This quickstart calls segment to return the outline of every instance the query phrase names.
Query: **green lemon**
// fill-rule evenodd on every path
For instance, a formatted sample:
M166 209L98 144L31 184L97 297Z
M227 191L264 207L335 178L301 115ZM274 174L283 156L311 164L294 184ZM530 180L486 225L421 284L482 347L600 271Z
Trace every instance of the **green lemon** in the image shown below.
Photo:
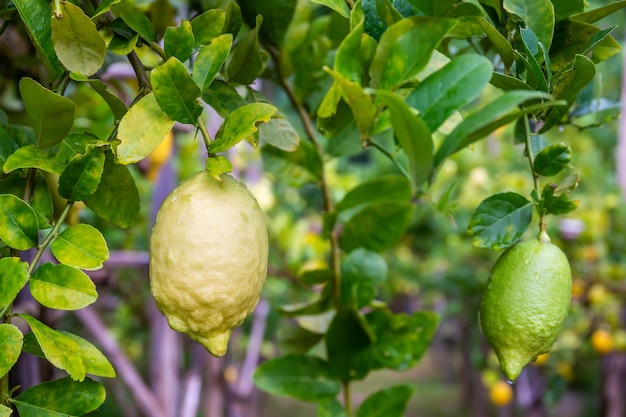
M212 354L219 357L225 354L232 329L241 324L256 306L266 277L268 258L268 236L264 215L256 200L243 184L223 173L219 181L203 170L184 182L169 195L159 210L150 240L150 278L151 290L159 309L165 316L173 329L185 333L203 345Z
M480 309L480 321L483 332L493 348L499 360L501 369L508 379L512 381L518 377L522 369L539 355L548 352L551 348L569 310L571 294L571 270L565 254L555 245L535 239L531 239L516 244L505 251L499 258L493 268L485 291Z

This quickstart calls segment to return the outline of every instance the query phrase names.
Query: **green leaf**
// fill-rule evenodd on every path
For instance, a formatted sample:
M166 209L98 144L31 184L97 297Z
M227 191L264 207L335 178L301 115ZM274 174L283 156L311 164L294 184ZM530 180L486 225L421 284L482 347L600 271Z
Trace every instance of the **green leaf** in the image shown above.
M273 395L290 397L305 401L318 401L329 398L334 398L340 390L340 382L332 378L330 368L327 362L317 357L300 355L286 355L275 359L271 359L258 366L253 376L253 381L258 388Z
M377 113L377 109L370 95L365 92L359 83L353 81L349 81L336 71L324 68L335 80L339 86L342 96L352 111L355 120L362 138L368 138L375 121Z
M28 263L22 261L16 257L8 257L0 259L0 309L11 303L27 282L29 277L28 272Z
M242 13L239 5L235 2L226 2L225 12L226 14L224 26L222 33L229 33L235 37L239 32L243 23Z
M133 225L139 214L139 193L134 180L130 172L127 167L116 163L112 153L106 151L105 158L105 162L101 180L97 190L93 195L83 202L100 217L120 227L127 228Z
M38 173L35 178L34 186L32 190L31 202L30 204L38 216L38 224L40 230L50 228L53 215L53 209L51 197L46 180L41 173ZM0 194L11 194L18 197L24 195L26 187L26 183L21 173L13 173L0 179Z
M360 83L363 69L363 65L360 59L354 59L361 54L360 53L362 37L364 30L364 23L362 21L344 38L337 49L334 60L334 70L343 76L346 80L353 81Z
M150 93L143 97L131 107L122 119L118 127L117 138L120 142L117 146L116 150L117 158L120 163L125 165L137 162L148 156L165 138L169 133L175 122L162 109L156 99L154 93Z
M391 120L395 136L408 159L410 172L414 187L419 187L423 182L427 180L433 166L433 154L434 146L431 133L421 117L414 114L406 102L397 95L391 92L382 91L378 91L377 95L380 99L389 109L391 113Z
M18 314L16 315L27 322L35 336L47 360L58 368L66 371L74 381L83 381L85 378L85 368L80 353L78 345L75 341L63 334L47 326L28 314Z
M356 208L360 209L371 203L384 201L395 202L393 201L402 202L410 201L412 196L412 192L410 184L405 177L397 175L385 175L361 183L356 187L348 192L341 201L336 205L336 211L341 212L352 210Z
M570 147L562 143L551 145L541 150L536 156L534 162L534 168L536 173L543 176L552 176L557 174L567 167L572 157L572 151Z
M9 247L20 250L26 250L36 246L38 241L38 220L37 215L31 207L21 199L11 194L0 194L0 226L0 239Z
M14 0L13 2L23 22L27 29L30 38L38 52L41 59L48 72L50 79L55 80L61 76L64 71L55 52L51 36L51 18L50 1L46 0Z
M246 23L251 27L255 27L255 20L257 30L260 25L258 16L262 16L265 23L261 28L259 33L262 38L278 48L282 47L286 33L295 11L297 2L296 0L274 0L270 2L254 0L238 0L238 3L241 8L242 16Z
M490 80L490 84L496 87L505 91L518 90L533 90L530 86L523 81L515 77L502 74L494 72Z
M472 214L468 227L468 232L473 238L473 244L478 247L500 250L509 247L518 241L531 223L533 203L517 193L507 192L493 195L482 201Z
M159 105L169 117L182 123L195 124L202 112L202 108L197 100L201 94L200 88L196 84L191 77L186 68L177 58L172 57L151 72L151 80L155 97Z
M102 15L110 11L112 6L121 2L121 0L103 0L98 6L91 18L95 20L97 17Z
M10 402L15 404L21 416L54 417L73 417L81 416L96 410L101 406L106 397L105 389L101 384L90 379L79 382L72 381L69 377L39 384L28 389Z
M120 13L118 14L125 23L134 31L147 41L151 43L154 39L154 29L151 23L146 14L140 12L130 7L124 7Z
M586 12L582 12L582 8L580 9L581 13L571 15L571 20L574 20L589 23L593 23L606 17L618 11L626 6L626 0L622 0L620 1L616 1ZM582 2L582 0L579 0L574 3ZM568 1L566 0L560 0L563 1Z
M215 80L203 94L202 99L214 109L220 116L224 118L238 108L248 103L239 94L235 88L220 80Z
M326 337L326 342L328 361L332 373L339 379L343 381L347 381L364 378L372 368L371 355L370 349L372 342L371 336L366 328L367 324L356 310L349 309L338 311L330 325Z
M38 139L38 145L45 148L48 148L57 144L67 135L73 124L75 105L72 101L45 88L31 78L25 77L20 80L19 89L28 117Z
M109 91L107 84L98 79L91 79L74 74L70 74L71 78L76 81L88 83L105 101L111 110L115 119L120 121L127 111L128 109L122 100L113 93Z
M409 401L416 389L415 385L405 384L400 384L376 392L366 398L359 408L357 413L357 417L403 417Z
M77 155L71 160L59 178L59 195L69 201L82 201L93 195L100 183L105 161L105 152L102 147L90 146L84 155Z
M280 115L277 117L273 117L266 123L261 124L258 128L260 139L264 141L264 142L287 152L292 152L296 150L300 143L300 135L295 129L286 117Z
M418 74L427 64L433 51L438 45L445 34L455 26L455 20L444 18L433 18L418 16L414 16L402 20L392 26L382 35L369 71L372 87L384 89L395 89L411 78Z
M346 256L342 262L341 267L341 285L342 305L359 309L368 305L373 301L377 294L378 286L384 282L387 278L388 267L385 261L381 256L374 252L363 249L356 249Z
M219 70L227 58L232 44L233 39L231 34L224 34L215 38L207 45L201 48L194 61L193 67L192 78L203 94L208 90Z
M9 417L12 415L13 411L12 409L4 405L0 404L0 417Z
M227 116L219 130L214 141L210 142L208 149L209 153L217 153L225 151L229 149L250 135L257 131L257 124L268 122L272 116L276 115L277 109L272 104L258 102L247 104L238 108Z
M57 156L58 150L56 147L48 148L42 148L36 145L28 145L18 149L8 157L3 169L5 173L9 173L18 169L27 168L36 168L41 170L59 175L64 171L65 165L59 162Z
M435 132L440 125L454 113L477 98L492 77L493 68L489 60L479 55L462 55L455 58L448 64L425 79L406 99L407 103L418 110L423 121L431 132Z
M554 6L555 12L555 22L558 23L569 18L570 16L579 14L584 11L584 0L551 0ZM626 1L622 2L626 4Z
M222 173L232 172L232 165L228 159L222 156L218 156L206 158L205 168L207 172L216 179L219 180Z
M77 310L85 307L96 301L98 295L94 284L88 276L83 272L71 266L63 264L54 265L51 263L47 263L38 267L30 279L30 289L34 298L43 305L52 309L65 310Z
M112 38L108 45L108 50L115 54L122 56L128 55L132 52L139 41L139 34L126 38L119 34L115 33Z
M278 328L276 335L281 352L285 354L305 354L315 345L323 339L323 335L311 332L295 324L285 321L284 320Z
M570 199L565 192L560 192L560 191L557 185L549 184L544 187L542 197L541 206L545 214L562 215L569 213L577 209L579 205L579 201Z
M0 120L0 169L4 165L8 157L14 153L19 148L17 144L14 139L9 136L5 129L1 126L2 122Z
M334 399L330 399L318 402L317 414L316 417L348 417L347 413L342 405L338 400L333 398Z
M8 323L0 323L0 349L3 353L0 356L0 377L4 377L16 363L20 355L23 343L23 333L15 326ZM5 259L12 259L10 258L2 258Z
M85 15L82 9L68 2L61 2L61 9L63 16L53 17L51 21L52 38L55 51L60 61L67 70L87 76L93 75L103 66L107 51L105 42L91 19Z
M182 62L185 62L192 54L195 41L191 23L187 20L182 20L179 26L166 28L164 39L164 50L167 58L175 57Z
M387 309L376 309L365 316L375 336L373 351L373 357L376 362L376 368L387 368L401 371L409 369L416 365L427 350L435 334L439 320L437 315L433 312L418 311L410 315L399 313L394 313Z
M207 45L212 42L213 39L222 34L225 24L226 14L222 9L213 9L204 12L193 19L192 18L191 25L195 41L195 46Z
M527 101L543 99L549 99L552 97L544 92L521 90L513 90L507 92L489 103L477 111L469 115L446 137L437 151L434 160L434 165L438 166L442 163L444 159L455 153L474 142L482 138L501 125L498 121L502 120L507 123L511 122L505 116L514 110L520 105ZM518 117L523 116L520 113ZM484 129L488 127L491 129Z
M494 48L501 57L505 67L509 68L513 65L515 57L513 49L511 45L505 37L483 17L479 16L474 18L474 21L482 28L487 38L491 41Z
M350 18L350 10L346 4L344 0L310 0L314 3L320 4L326 6L331 9L335 11L345 18Z
M536 57L538 53L539 47L538 39L536 37L532 29L521 29L520 32L521 37L526 53L526 57L519 57L527 68L527 84L533 88L546 92L548 92L548 87L545 75Z
M412 219L413 209L412 203L408 202L387 202L383 201L374 203L359 211L344 224L344 228L340 238L340 245L342 249L348 252L361 247L379 252L392 246L403 236Z
M233 48L231 53L225 64L225 76L229 82L233 82L246 85L254 82L262 73L266 66L269 56L265 51L260 50L258 32L262 22L262 17L259 15L254 29L250 30Z
M272 146L265 146L261 149L265 167L270 171L276 172L291 185L302 185L309 182L318 182L321 178L323 169L321 160L319 155L310 143L302 140L298 149L292 152L287 152Z
M54 255L61 263L83 269L92 270L100 269L109 256L109 253L105 239L99 231L92 226L85 224L77 224L66 229L58 235L51 245L51 249Z
M545 45L548 50L552 43L552 39L555 27L555 17L554 6L550 0L503 0L503 6L505 10L518 16L523 20L527 27L533 30L539 41Z

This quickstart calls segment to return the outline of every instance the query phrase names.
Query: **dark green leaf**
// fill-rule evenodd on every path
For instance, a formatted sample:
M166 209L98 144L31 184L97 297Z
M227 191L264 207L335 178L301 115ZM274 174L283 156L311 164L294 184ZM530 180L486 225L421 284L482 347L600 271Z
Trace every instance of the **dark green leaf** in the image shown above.
M474 17L475 22L482 28L487 38L491 41L493 46L500 56L503 62L507 68L511 67L514 61L515 57L513 49L511 45L505 37L483 17Z
M378 45L375 56L370 67L371 85L376 88L387 89L397 88L403 83L418 74L427 64L433 51L438 45L443 37L455 24L455 20L444 18L433 18L414 16L402 20L390 27L382 36Z
M414 187L419 187L423 182L427 180L433 166L433 156L434 145L430 131L420 116L415 115L404 100L392 92L378 91L377 95L380 99L389 109L391 113L391 120L395 136L408 159L410 172Z
M126 228L133 225L139 213L139 194L133 178L127 167L116 163L112 153L106 151L106 157L101 181L95 193L83 202L100 217L120 227Z
M47 263L38 267L35 271L30 280L30 287L31 293L36 300L43 305L49 308L61 310L77 310L85 307L96 301L97 297L96 287L89 277L83 272L73 267L63 264L54 265L51 263Z
M121 120L128 109L122 100L116 95L109 91L107 84L98 79L91 79L84 77L80 77L73 73L70 77L76 81L88 83L105 101L113 113L115 120Z
M364 378L372 368L371 353L370 348L372 343L372 339L368 329L366 329L367 324L357 311L350 309L338 311L330 325L326 337L326 342L328 361L331 371L339 380L346 381Z
M179 26L166 28L166 31L164 37L164 51L167 58L175 57L182 62L185 62L192 54L195 41L191 23L187 20L182 20Z
M67 70L87 76L93 75L103 66L107 51L107 46L92 20L86 16L82 9L68 2L61 2L62 17L52 17L51 24L52 38L56 53L60 61Z
M554 6L555 12L555 22L558 23L569 18L570 16L578 14L584 11L584 0L551 0Z
M416 389L414 385L405 384L397 385L378 391L366 398L359 408L357 413L357 417L403 417L409 401Z
M20 148L12 137L11 139L8 134L4 128L0 124L0 170L6 162L7 158ZM5 171L7 173L11 171Z
M4 377L16 363L20 355L23 343L23 333L15 326L8 323L0 323L0 351L2 351L2 355L0 355L0 377ZM7 260L11 258L3 258Z
M572 151L570 147L564 144L554 144L543 149L535 156L534 167L536 173L543 176L552 176L557 174L567 167L572 157Z
M27 322L35 336L47 360L58 368L66 371L74 381L83 381L85 378L85 368L78 345L75 341L64 334L57 331L47 326L28 314L18 314L16 315Z
M72 101L45 88L31 78L24 77L20 81L19 87L23 102L30 121L37 136L39 146L46 148L56 145L67 135L73 124L75 105Z
M345 37L339 46L335 55L334 62L334 70L341 74L346 80L351 81L360 82L363 69L361 59L355 59L355 57L359 56L361 45L361 41L364 30L364 25L362 21Z
M274 395L290 397L305 401L317 401L328 398L333 398L338 394L340 387L340 382L332 378L330 368L327 362L317 357L298 355L287 355L278 358L269 360L261 364L256 370L253 376L254 383L260 389Z
M168 116L173 119L182 123L195 124L202 112L202 108L198 101L201 91L194 81L184 65L177 58L172 57L151 72L151 80L155 97L159 105Z
M239 94L235 88L220 80L215 80L203 94L202 99L214 109L220 116L224 118L236 109L248 103Z
M626 0L622 0L620 1L616 1L586 12L582 12L582 8L580 8L581 13L575 14L571 16L571 20L574 20L589 23L593 23L618 11L626 6ZM575 0L574 3L582 2L582 0ZM565 2L568 0L560 0Z
M270 2L254 0L239 0L238 3L241 8L243 18L250 27L255 27L255 21L257 30L259 26L258 16L260 15L265 23L260 30L261 37L265 39L275 46L282 46L286 32L296 9L297 0L274 0Z
M228 56L232 43L232 35L228 34L218 36L209 44L201 48L194 61L192 77L194 81L198 86L203 94L208 90L220 68Z
M510 76L494 72L489 82L494 86L505 91L518 90L533 90L530 86L523 81L515 77Z
M20 250L26 250L36 246L38 241L38 220L37 215L31 207L21 199L11 194L0 194L0 226L0 239L9 247Z
M81 416L96 410L104 402L106 395L104 387L99 383L89 379L79 382L73 381L69 378L63 378L31 387L22 393L12 401L22 416L55 417L68 417Z
M549 49L551 44L555 26L555 17L554 6L550 0L504 0L503 5L504 9L511 13L515 14L523 20L527 27L533 30L539 41L545 45Z
M8 257L0 259L0 308L3 308L12 302L28 280L28 264L15 257Z
M58 189L60 196L70 201L81 201L86 199L93 195L100 183L105 161L105 150L101 147L91 146L84 155L77 155L71 160L59 178L59 187Z
M209 144L208 151L211 153L217 153L225 151L229 149L250 135L257 131L257 125L260 123L266 123L276 114L277 110L272 104L258 102L256 103L250 103L236 109L226 117L214 141Z
M261 75L267 63L269 56L265 51L260 50L258 35L258 31L263 20L258 15L255 28L249 31L244 38L235 45L225 65L225 76L230 81L241 84L251 84Z
M236 2L231 2L226 3L225 12L226 14L224 26L223 33L229 33L235 37L239 32L243 23L243 20L241 10L239 6Z
M533 204L525 198L517 193L508 192L494 195L482 201L471 216L468 227L468 232L473 238L473 244L478 247L489 248L495 250L500 250L511 246L520 239L531 223Z
M147 41L151 43L154 39L154 29L151 23L146 14L140 12L130 7L124 7L119 15L124 22L134 31Z
M520 33L526 53L526 58L520 56L527 68L527 84L531 86L533 89L537 89L548 93L548 87L546 78L537 60L536 55L538 54L539 48L538 40L531 29L521 29Z
M558 186L556 185L548 185L544 187L542 195L542 200L541 204L545 214L562 215L569 213L577 209L579 202L578 200L572 200L563 192L559 192Z
M369 181L363 182L353 189L349 191L341 201L337 204L336 209L339 213L355 209L360 209L371 203L385 201L394 202L392 201L403 202L411 201L412 193L410 184L405 177L397 175L388 175L375 178Z
M478 55L463 55L455 58L445 66L428 77L405 99L409 105L419 110L421 117L431 132L436 131L445 120L462 107L477 98L492 76L493 67L488 59Z
M387 265L385 261L381 256L374 252L363 249L356 249L346 256L342 262L341 267L341 285L342 305L347 307L351 306L354 308L359 309L368 305L373 301L377 294L378 286L387 279Z
M224 10L218 9L211 9L197 16L191 21L191 25L196 47L198 46L207 45L216 37L223 33L226 17Z
M285 322L278 329L276 335L280 349L285 354L306 354L311 348L322 340L323 336L304 329L297 325Z

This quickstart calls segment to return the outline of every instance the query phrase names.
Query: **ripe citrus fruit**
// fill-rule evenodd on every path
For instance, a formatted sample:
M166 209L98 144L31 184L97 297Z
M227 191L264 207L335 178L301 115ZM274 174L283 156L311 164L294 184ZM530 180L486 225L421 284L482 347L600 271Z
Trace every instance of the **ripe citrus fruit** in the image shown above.
M614 346L614 342L613 335L608 331L604 329L597 329L592 333L591 338L591 342L592 346L596 352L602 355L606 354L613 350Z
M505 251L497 261L492 270L480 308L480 321L483 332L493 348L499 360L501 369L508 379L512 381L518 377L522 369L539 355L550 350L568 312L571 295L571 270L565 254L555 245L535 239L531 239L516 244Z
M513 391L511 386L506 382L500 380L493 384L489 390L489 396L490 400L494 405L499 406L504 406L508 405L511 401L513 397Z
M240 325L256 306L266 277L268 256L268 237L264 216L255 199L245 186L227 174L221 174L221 180L214 179L207 171L196 174L178 187L166 198L157 215L150 242L150 278L151 290L159 309L165 316L173 329L185 333L203 345L213 356L224 356L233 326Z

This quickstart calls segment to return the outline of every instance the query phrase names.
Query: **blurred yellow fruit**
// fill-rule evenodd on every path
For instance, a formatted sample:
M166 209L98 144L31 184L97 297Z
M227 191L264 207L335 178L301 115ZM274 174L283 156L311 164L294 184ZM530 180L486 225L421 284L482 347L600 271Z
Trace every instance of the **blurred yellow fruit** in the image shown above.
M564 361L560 361L562 362L557 363L555 367L555 370L557 374L561 376L564 380L568 382L572 381L574 374L573 370L571 366L568 362Z
M613 335L608 331L604 329L597 329L592 333L591 338L591 342L592 346L596 352L603 355L608 353L613 350L614 344Z
M172 131L171 131L162 142L149 154L148 158L150 162L150 165L148 169L147 174L148 179L153 183L156 178L156 176L161 167L170 157L172 153L174 141L174 136Z
M584 294L585 286L584 282L580 279L574 279L572 283L572 297L575 298L579 298Z
M489 390L489 396L490 400L494 405L499 406L504 406L508 405L511 401L513 397L513 392L512 388L510 384L504 381L500 380L493 385Z
M588 299L591 304L594 305L600 304L607 300L609 294L606 288L603 284L599 283L594 283L590 288L588 292Z
M535 359L534 364L538 366L542 366L546 364L548 362L550 354L548 353L544 353L540 355Z

